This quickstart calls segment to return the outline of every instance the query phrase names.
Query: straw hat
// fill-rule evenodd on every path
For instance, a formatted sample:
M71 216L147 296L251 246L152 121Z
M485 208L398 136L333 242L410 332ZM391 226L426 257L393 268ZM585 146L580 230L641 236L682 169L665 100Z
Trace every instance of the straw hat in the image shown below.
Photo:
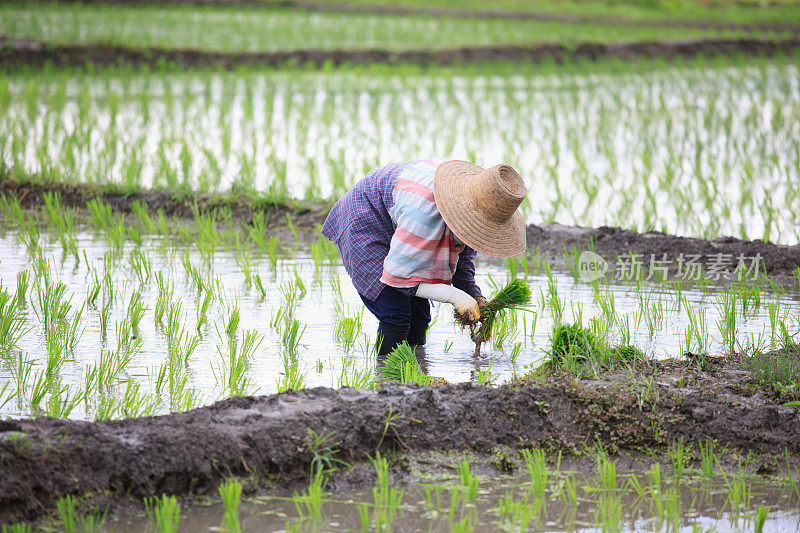
M486 169L466 161L452 160L441 163L436 169L434 177L434 193L437 206L445 222L460 240L472 248L486 255L497 257L510 257L524 252L526 248L526 227L524 217L518 209L527 192L521 176L508 164L500 164Z

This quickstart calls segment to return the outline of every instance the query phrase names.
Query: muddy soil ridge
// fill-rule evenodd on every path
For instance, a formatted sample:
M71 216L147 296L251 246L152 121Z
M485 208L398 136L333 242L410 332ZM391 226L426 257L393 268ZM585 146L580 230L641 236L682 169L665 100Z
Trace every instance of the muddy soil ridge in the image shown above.
M632 254L638 255L646 275L651 259L670 268L670 274L677 270L677 260L681 255L684 261L691 260L691 256L697 256L696 261L707 271L713 263L725 266L730 272L737 266L739 257L744 258L744 265L749 268L755 261L758 272L779 277L791 277L794 271L800 264L800 245L785 245L759 240L745 240L728 236L712 240L672 235L657 231L639 233L614 227L585 228L554 223L542 225L530 224L527 229L527 243L529 248L538 249L545 257L554 258L563 264L565 256L574 248L579 251L592 250L610 262L607 276L614 275L613 269L618 259L628 257Z
M628 390L627 380L600 379L582 383L565 374L496 388L467 383L428 387L387 385L377 391L318 388L259 397L236 397L184 413L116 421L84 422L44 418L0 421L0 522L36 518L53 509L57 498L65 494L102 495L112 501L136 501L153 494L201 495L214 493L222 479L237 475L262 488L299 486L306 481L313 454L306 444L309 430L331 437L337 444L338 458L354 465L376 451L472 450L487 454L501 446L513 449L531 446L579 452L599 439L608 450L653 450L680 436L690 441L712 439L730 447L778 456L787 450L794 459L800 455L800 410L773 403L768 395L744 388L748 373L723 366L707 372L696 371L683 363L658 370L660 395L655 403L638 407L636 395ZM689 384L688 389L670 385L679 374Z
M569 60L612 58L624 59L641 58L690 58L698 56L736 54L767 56L790 53L800 48L800 37L776 39L744 38L724 38L690 39L674 41L641 41L610 43L587 42L570 45L555 43L542 43L530 46L500 45L455 48L451 49L427 49L399 51L379 49L303 49L260 52L215 52L196 49L136 48L98 44L52 44L29 39L9 39L0 35L0 68L17 68L23 66L82 66L90 63L97 66L110 66L122 64L159 66L167 62L184 66L211 66L231 69L238 66L280 66L289 64L322 65L327 63L342 64L394 63L409 62L447 65L472 62L510 60L563 62Z

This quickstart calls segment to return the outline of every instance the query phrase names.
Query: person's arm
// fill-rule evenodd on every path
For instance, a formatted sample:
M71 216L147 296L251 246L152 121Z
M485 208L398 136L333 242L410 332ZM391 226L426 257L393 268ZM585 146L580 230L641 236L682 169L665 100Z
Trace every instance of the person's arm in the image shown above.
M475 298L463 291L451 285L440 283L420 283L416 288L416 296L440 302L449 303L453 305L457 314L464 320L470 323L475 323L480 319L481 313L478 303Z
M479 287L475 282L475 271L474 262L477 252L469 247L466 247L459 256L457 267L452 279L452 285L457 288L465 292L480 302L485 300Z

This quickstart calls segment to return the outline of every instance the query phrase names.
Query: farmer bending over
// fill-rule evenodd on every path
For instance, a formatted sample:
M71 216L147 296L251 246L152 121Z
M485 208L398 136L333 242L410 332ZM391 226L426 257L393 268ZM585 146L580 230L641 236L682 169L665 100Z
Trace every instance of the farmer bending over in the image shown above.
M393 164L371 171L334 205L323 226L322 233L339 246L345 268L365 305L379 320L378 335L379 355L386 355L404 340L412 346L424 345L431 316L429 300L450 303L465 321L475 324L480 318L479 303L486 302L474 280L474 259L477 251L493 257L509 257L522 253L527 245L524 219L518 208L527 193L522 179L512 167L502 164L485 169L467 162L454 160L444 162L428 159Z

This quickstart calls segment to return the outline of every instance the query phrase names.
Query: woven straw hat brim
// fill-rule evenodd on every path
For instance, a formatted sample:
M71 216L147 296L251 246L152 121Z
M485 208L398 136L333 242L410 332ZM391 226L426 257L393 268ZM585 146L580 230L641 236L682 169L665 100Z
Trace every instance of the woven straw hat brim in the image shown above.
M522 254L526 249L526 226L524 217L518 209L505 221L497 221L485 215L480 202L491 200L478 198L473 194L469 194L473 180L482 179L486 170L481 167L465 161L445 161L437 167L434 179L434 192L436 204L445 222L460 240L477 251L489 256L504 258Z

